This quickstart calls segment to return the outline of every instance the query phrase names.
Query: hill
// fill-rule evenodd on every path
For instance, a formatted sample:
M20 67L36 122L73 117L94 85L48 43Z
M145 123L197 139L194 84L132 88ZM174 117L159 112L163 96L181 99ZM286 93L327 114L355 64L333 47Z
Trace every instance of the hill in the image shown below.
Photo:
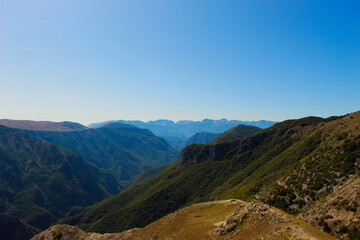
M134 229L119 233L109 234L86 233L78 228L67 225L55 225L34 237L33 240L53 240L57 236L61 236L61 240L74 240L79 239L88 240L109 239L124 240L137 239L148 240L157 239L161 240L170 239L188 240L211 239L245 240L252 239L274 239L278 240L299 239L326 240L336 239L318 230L306 223L275 208L259 202L252 202L248 203L238 200L232 199L232 200L209 202L195 204L177 211L162 218L154 222L143 228Z
M100 232L113 232L144 226L180 208L194 203L219 199L237 198L244 200L259 199L300 217L316 226L337 236L349 234L354 239L354 234L358 233L360 208L358 190L360 147L360 111L343 117L333 117L326 119L314 117L285 121L246 137L223 143L190 145L182 153L179 161L176 165L112 198L103 201L89 208L88 212L60 221L64 223L77 224L85 230Z
M215 133L203 132L197 133L192 136L185 141L184 143L180 144L179 148L177 149L183 150L185 147L195 143L200 144L200 143L205 144L212 142L213 143L217 143L229 141L252 134L256 132L261 130L261 128L256 127L252 126L242 125L238 125L228 130L223 133Z
M244 137L245 136L250 135L261 130L260 128L252 126L240 125L226 131L218 136L218 137L211 142L215 144L218 143L232 141L238 138Z
M127 124L117 123L111 123L100 128L66 132L62 131L29 131L29 133L52 143L63 147L80 155L86 160L101 168L108 170L120 181L124 184L129 184L131 179L137 174L142 171L174 161L178 158L178 152L169 146L165 140L156 136L146 129L141 129Z
M80 156L65 149L57 146L19 130L0 126L0 209L2 224L9 224L8 231L2 229L0 239L6 239L4 231L10 235L15 233L10 230L25 231L32 232L25 226L29 225L38 229L44 229L48 227L52 221L58 218L69 216L70 213L74 213L80 208L98 202L119 192L122 188L112 175L83 160ZM20 218L20 221L12 215ZM13 225L20 226L15 228Z
M0 119L0 125L6 126L11 128L15 128L27 130L44 131L75 131L82 130L86 129L86 127L78 123L65 121L63 122L40 121L22 120Z

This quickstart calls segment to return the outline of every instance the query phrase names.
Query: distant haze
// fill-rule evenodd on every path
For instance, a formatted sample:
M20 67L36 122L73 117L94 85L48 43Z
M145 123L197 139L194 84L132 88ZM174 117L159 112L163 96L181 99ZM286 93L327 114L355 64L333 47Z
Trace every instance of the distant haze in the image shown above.
M97 123L90 124L88 127L93 128L98 128L110 123L123 123L132 125L137 127L151 130L154 134L163 138L173 147L178 150L180 150L185 146L187 142L194 142L193 138L196 138L195 134L200 133L205 134L217 134L222 133L236 126L241 125L245 125L252 126L249 131L243 131L248 134L252 133L261 129L269 127L277 122L263 120L259 121L245 121L221 119L219 120L205 119L201 121L196 121L184 120L176 122L169 120L163 119L158 120L145 122L141 121L130 121L122 120L112 121L108 121ZM210 141L216 137L207 140Z

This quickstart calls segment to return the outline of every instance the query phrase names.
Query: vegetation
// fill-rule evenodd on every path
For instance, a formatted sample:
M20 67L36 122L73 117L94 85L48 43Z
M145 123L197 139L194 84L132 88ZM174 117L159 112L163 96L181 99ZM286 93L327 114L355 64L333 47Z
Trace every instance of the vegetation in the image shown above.
M243 125L239 125L226 131L219 136L212 142L213 144L225 142L232 141L238 138L244 137L245 136L250 135L261 130L262 129L257 127L251 126Z
M167 168L171 166L171 164L166 164L153 168L149 169L138 174L132 179L131 184L132 185L136 185L155 175L160 173L166 169Z
M100 128L94 129L88 129L80 131L63 132L55 131L29 131L29 133L52 143L63 147L80 155L86 160L94 164L99 167L109 171L124 185L128 185L133 177L137 174L145 170L174 161L178 156L178 152L170 147L164 139L155 136L148 130L135 127L130 125L118 123L112 123Z
M159 239L195 240L204 239L226 239L230 240L269 239L283 240L294 239L331 240L335 240L335 238L313 227L306 223L275 208L259 202L251 202L247 203L234 199L229 200L206 202L192 205L174 212L142 228L138 228L129 230L124 233L117 233L100 235L96 233L87 233L76 227L65 225L55 225L45 231L34 237L34 240L41 240L52 233L54 235L62 232L62 240L87 239L100 239L104 240L117 239L127 240L134 239L148 240Z
M89 208L85 213L60 221L65 223L76 224L86 230L100 232L115 232L136 227L142 227L182 207L199 202L220 199L239 198L245 200L259 198L291 213L305 213L312 205L325 199L343 178L353 178L358 176L358 168L355 163L359 157L358 132L354 131L360 124L360 113L340 118L325 119L313 117L282 122L252 135L230 141L208 144L194 144L189 146L182 152L181 157L176 165L112 198L103 201ZM328 229L323 229L335 234L334 230L330 224ZM308 178L306 187L301 184ZM329 206L328 202L322 205Z
M5 214L0 214L0 235L1 239L5 239L24 240L28 240L35 234L40 232L40 230L32 227L20 219L14 216L12 216Z
M29 225L38 229L44 229L48 227L53 220L67 216L74 206L86 206L95 203L119 192L122 188L118 183L114 176L83 160L80 156L65 149L49 143L41 139L28 134L23 131L0 126L0 212L9 215L21 218L25 222L23 226Z

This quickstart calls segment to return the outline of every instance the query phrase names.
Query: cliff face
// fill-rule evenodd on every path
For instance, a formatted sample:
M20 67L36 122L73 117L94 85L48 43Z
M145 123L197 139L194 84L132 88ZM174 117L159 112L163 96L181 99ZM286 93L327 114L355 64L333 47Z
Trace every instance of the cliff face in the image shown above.
M179 161L181 165L198 164L204 161L210 160L213 161L221 161L227 158L227 153L231 147L230 144L205 145L200 145L196 144L198 145L191 145L182 151Z

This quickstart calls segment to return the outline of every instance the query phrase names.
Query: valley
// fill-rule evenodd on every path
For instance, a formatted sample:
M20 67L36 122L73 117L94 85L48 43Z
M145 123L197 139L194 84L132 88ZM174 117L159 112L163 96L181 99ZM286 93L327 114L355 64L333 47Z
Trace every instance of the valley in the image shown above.
M319 0L105 0L0 0L0 240L360 240L360 1L352 0L333 1Z
M70 204L60 213L50 209L58 204L51 199L53 189L64 193L63 187L72 178L57 179L55 183L62 183L62 188L50 185L39 189L26 187L26 191L14 190L8 185L3 185L8 198L3 198L3 213L23 219L25 229L31 229L26 234L34 235L52 224L52 227L38 235L35 239L55 239L54 232L58 232L64 239L163 239L171 238L186 239L294 239L302 238L308 239L358 239L359 197L360 111L349 115L327 118L310 117L284 121L262 130L253 126L239 125L221 134L197 133L180 155L161 138L157 137L149 130L122 123L110 123L99 128L65 131L41 131L29 129L15 129L3 127L3 156L15 156L23 146L14 144L23 138L32 143L37 141L61 152L72 151L82 161L104 172L98 175L112 177L112 183L95 180L91 187L101 184L106 188L113 187L100 199ZM32 209L45 208L44 215L36 215L23 209L19 205L32 203ZM223 220L235 217L236 226L231 224L231 232ZM32 146L22 140L26 150L31 146L31 152L40 151L38 145ZM10 191L19 191L31 198L14 197ZM54 155L47 153L37 164ZM7 176L11 168L6 167L3 176ZM41 172L35 178L42 179L45 173ZM18 202L13 206L8 204L16 198ZM82 171L83 177L88 178L89 174ZM65 168L61 161L59 170ZM6 160L7 165L14 160ZM69 197L62 194L62 199ZM209 215L213 210L215 215Z
M248 201L256 199L270 204L300 217L314 209L320 204L324 209L332 209L336 204L341 210L341 216L349 216L344 218L336 215L329 217L326 210L314 216L302 218L315 226L336 236L357 234L359 228L357 221L359 212L358 197L355 190L348 201L353 207L349 208L347 204L342 204L340 200L332 203L325 201L345 183L343 179L356 180L359 175L359 142L360 112L344 116L325 119L312 117L282 122L252 135L224 142L193 145L188 146L181 154L179 161L173 166L118 195L96 204L83 213L60 221L58 223L76 224L86 231L103 233L108 232L116 232L137 227L143 227L172 212L195 203L213 200L235 198ZM291 180L303 176L310 181L307 188L301 184L301 180ZM136 217L138 212L142 212L141 217ZM332 224L332 219L337 219L336 224ZM353 184L354 189L360 187ZM303 190L296 192L298 188Z

